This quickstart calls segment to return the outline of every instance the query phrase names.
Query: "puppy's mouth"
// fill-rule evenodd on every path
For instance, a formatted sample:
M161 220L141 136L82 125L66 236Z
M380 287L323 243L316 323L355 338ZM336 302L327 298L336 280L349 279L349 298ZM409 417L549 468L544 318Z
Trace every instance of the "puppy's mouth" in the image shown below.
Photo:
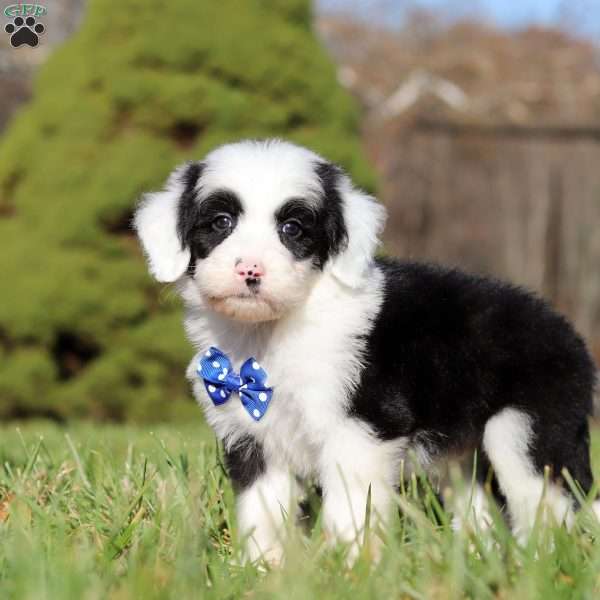
M244 292L223 296L208 296L207 300L212 309L232 319L247 322L258 322L274 320L281 316L282 309L279 305L256 290Z

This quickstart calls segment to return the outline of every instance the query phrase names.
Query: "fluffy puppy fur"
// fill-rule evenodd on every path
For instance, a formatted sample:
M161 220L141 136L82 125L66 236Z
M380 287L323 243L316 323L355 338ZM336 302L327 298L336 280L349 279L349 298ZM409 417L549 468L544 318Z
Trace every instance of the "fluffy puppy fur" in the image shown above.
M146 195L135 214L135 225L149 262L150 272L161 282L175 282L186 306L185 329L197 352L187 371L196 397L225 449L229 472L237 492L239 524L251 560L262 556L275 562L281 558L284 515L294 513L297 480L316 478L323 491L323 523L332 540L348 541L355 555L364 524L366 496L370 487L373 516L382 528L391 513L402 460L414 454L426 468L440 457L479 449L481 482L491 464L515 531L524 536L531 529L541 500L549 516L570 522L575 503L560 477L565 467L586 493L592 488L587 417L591 413L595 368L583 342L566 320L540 299L514 286L436 266L374 257L385 216L384 207L355 187L343 171L309 150L281 141L245 141L220 147L200 162L191 162L175 170L163 191ZM251 355L261 363L275 392L267 413L258 423L249 416L236 396L215 407L196 372L197 359L212 345L229 355L236 370ZM468 509L485 521L485 495L478 488ZM545 489L544 468L550 467L551 485Z

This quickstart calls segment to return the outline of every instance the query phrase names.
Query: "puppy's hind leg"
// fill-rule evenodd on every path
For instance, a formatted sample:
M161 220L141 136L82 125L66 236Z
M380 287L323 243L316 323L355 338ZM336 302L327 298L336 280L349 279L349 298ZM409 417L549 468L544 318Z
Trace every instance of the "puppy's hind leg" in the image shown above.
M488 500L482 485L476 482L473 486L456 494L451 501L445 499L452 511L453 515L451 523L452 527L455 531L463 530L467 530L472 527L479 532L487 530L491 525L493 521L488 508Z
M589 470L589 452L585 443L582 448L572 447L573 440L566 428L554 430L545 423L537 423L534 431L532 417L517 408L506 408L489 419L485 428L483 442L484 449L492 464L501 489L506 498L514 533L520 541L526 541L538 514L545 520L550 516L558 523L572 524L574 513L574 500L569 492L552 480L544 482L544 466L550 467L554 477L559 476L562 468L566 467L577 482L587 491L591 485L591 474ZM553 434L560 430L560 436Z
M462 489L456 490L451 489L450 497L443 499L453 514L452 527L455 531L472 528L479 533L489 529L493 523L493 518L490 511L490 505L489 492L493 495L499 506L503 506L506 501L499 489L489 461L483 450L480 446L475 455L469 455L466 460L460 462L464 480Z

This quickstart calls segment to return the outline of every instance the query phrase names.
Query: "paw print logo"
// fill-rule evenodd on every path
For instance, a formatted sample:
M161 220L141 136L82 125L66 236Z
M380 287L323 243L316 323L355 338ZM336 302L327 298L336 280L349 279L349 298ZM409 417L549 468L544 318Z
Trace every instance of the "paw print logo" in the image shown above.
M34 47L38 45L40 35L44 33L46 27L41 23L36 23L36 19L30 16L25 19L19 16L14 18L12 23L5 24L5 32L11 35L10 40L11 45L16 48L25 44Z

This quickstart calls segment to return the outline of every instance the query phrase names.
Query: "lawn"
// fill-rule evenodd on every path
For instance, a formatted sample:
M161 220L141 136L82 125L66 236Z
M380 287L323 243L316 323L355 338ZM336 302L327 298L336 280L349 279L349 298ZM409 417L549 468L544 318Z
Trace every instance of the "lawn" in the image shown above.
M404 513L395 522L382 558L375 567L363 558L350 570L344 566L343 549L327 549L320 533L318 513L311 531L293 536L287 561L282 568L270 571L239 563L239 542L235 537L234 503L214 439L198 417L198 423L150 427L77 425L65 428L46 423L8 424L0 428L2 470L0 474L0 599L86 599L221 598L376 598L468 598L537 599L600 597L600 541L593 541L600 528L585 523L585 515L573 533L543 527L525 548L516 545L500 518L489 534L453 533L431 494L421 486L409 485L398 498ZM600 477L600 432L594 432L595 472Z

